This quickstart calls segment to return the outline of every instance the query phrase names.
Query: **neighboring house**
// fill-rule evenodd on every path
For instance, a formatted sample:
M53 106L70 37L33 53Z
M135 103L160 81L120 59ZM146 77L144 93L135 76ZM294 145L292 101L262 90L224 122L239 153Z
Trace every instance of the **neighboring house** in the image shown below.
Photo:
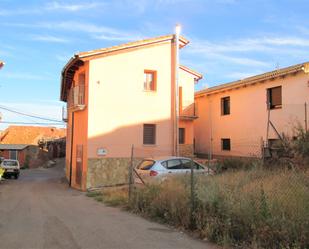
M39 166L38 164L38 160L33 160L33 158L37 158L37 156L35 156L39 154L39 149L37 146L24 144L0 144L0 156L5 158L6 159L11 159L18 160L22 168L23 167L34 167Z
M237 81L205 89L195 93L195 99L199 117L195 122L194 130L195 134L195 152L200 155L229 156L242 156L246 157L257 156L262 156L262 148L270 148L280 137L284 133L289 136L293 136L294 128L300 125L305 129L307 126L307 110L306 103L309 104L309 63L304 63L247 78Z
M36 167L43 163L47 158L47 152L40 149L38 145L39 141L43 139L57 139L65 137L66 133L66 130L52 127L23 126L10 126L5 130L3 131L0 137L0 155L8 159L16 159L20 161L20 166L32 167Z
M67 102L67 148L66 155L67 177L73 187L85 190L91 187L127 182L127 174L130 158L132 145L134 145L134 156L140 158L148 156L167 155L175 154L176 129L175 100L175 48L176 50L175 39L173 35L164 36L91 51L78 53L67 63L62 72L61 95L61 100ZM180 152L192 154L193 150L193 122L195 118L194 105L194 83L203 76L181 65L179 72L179 95L180 99L179 136L181 145ZM190 42L181 36L179 41L181 49Z

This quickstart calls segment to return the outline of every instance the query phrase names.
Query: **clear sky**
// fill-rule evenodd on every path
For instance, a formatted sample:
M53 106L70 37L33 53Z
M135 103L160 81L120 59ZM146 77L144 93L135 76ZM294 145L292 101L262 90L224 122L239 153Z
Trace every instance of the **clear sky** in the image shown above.
M6 65L0 72L0 104L17 110L52 118L61 119L61 107L63 103L59 102L60 72L65 63L75 52L84 51L120 44L130 41L173 33L175 24L179 22L182 26L182 33L191 43L181 51L181 63L204 74L204 79L196 86L196 90L235 80L279 68L303 62L309 61L309 0L136 0L50 1L30 0L26 1L0 0L0 60L4 60ZM33 118L24 118L0 109L3 121L13 121L34 122ZM0 129L5 128L2 123Z

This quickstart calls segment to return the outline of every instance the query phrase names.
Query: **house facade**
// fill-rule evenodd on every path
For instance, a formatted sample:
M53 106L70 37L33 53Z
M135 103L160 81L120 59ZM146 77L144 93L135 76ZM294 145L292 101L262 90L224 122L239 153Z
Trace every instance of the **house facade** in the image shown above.
M264 153L266 148L271 147L274 142L278 140L283 133L292 137L296 127L300 126L307 129L308 124L307 117L308 113L307 108L307 104L309 104L309 63L305 63L296 65L229 83L205 89L195 93L195 100L197 107L197 113L199 117L195 122L194 132L195 134L195 153L208 157L217 156L261 157Z
M62 72L61 95L61 100L67 102L67 147L66 156L67 177L73 187L84 190L91 187L104 186L127 182L127 172L133 145L134 158L175 154L175 119L175 84L175 54L176 44L174 34L125 44L113 47L78 53L67 63ZM184 109L194 106L194 83L203 76L185 67L179 67L179 92L180 102L183 106L179 114L182 114ZM179 126L182 137L180 150L189 154L193 152L193 129L194 111L186 111L187 120L179 117ZM189 41L182 37L179 40L180 48L184 47Z

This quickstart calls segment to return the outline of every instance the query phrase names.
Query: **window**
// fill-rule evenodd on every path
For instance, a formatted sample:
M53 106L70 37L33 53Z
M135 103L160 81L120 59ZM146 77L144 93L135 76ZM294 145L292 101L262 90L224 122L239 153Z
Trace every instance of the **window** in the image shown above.
M154 145L156 142L156 125L154 124L144 124L143 131L143 144L146 145Z
M185 144L185 128L179 128L179 144Z
M143 170L147 170L151 169L151 168L154 164L155 162L151 160L145 160L143 161L138 165L137 169Z
M176 159L172 160L167 161L167 168L170 169L174 170L177 169L182 169L182 164L180 160Z
M282 87L280 86L276 87L275 87L267 89L267 105L268 109L272 109L281 108L282 106Z
M221 115L229 115L230 113L230 97L223 97L225 98L221 98Z
M9 154L10 159L17 160L18 160L18 152L15 150L11 150L10 149Z
M229 138L224 138L222 139L221 140L221 144L222 150L225 150L230 151L231 149L231 142Z
M147 91L154 91L156 90L157 72L155 71L149 70L145 70L144 73L144 90Z
M183 169L191 169L192 163L195 163L191 160L185 159L181 159L182 163Z
M280 139L268 139L268 147L272 149L278 148L280 145Z

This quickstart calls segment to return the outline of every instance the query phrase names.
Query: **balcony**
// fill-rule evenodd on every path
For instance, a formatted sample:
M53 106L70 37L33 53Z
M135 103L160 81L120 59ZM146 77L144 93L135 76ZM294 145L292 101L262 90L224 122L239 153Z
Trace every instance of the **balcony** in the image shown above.
M198 117L196 113L196 107L195 103L191 103L193 102L189 103L183 103L183 104L179 106L179 119L182 120L193 120L198 118Z
M68 115L67 106L63 106L62 109L62 120L65 122L69 121L68 120Z
M79 86L72 87L69 92L68 101L68 107L73 111L77 111L85 109L85 86L83 85L77 85Z

